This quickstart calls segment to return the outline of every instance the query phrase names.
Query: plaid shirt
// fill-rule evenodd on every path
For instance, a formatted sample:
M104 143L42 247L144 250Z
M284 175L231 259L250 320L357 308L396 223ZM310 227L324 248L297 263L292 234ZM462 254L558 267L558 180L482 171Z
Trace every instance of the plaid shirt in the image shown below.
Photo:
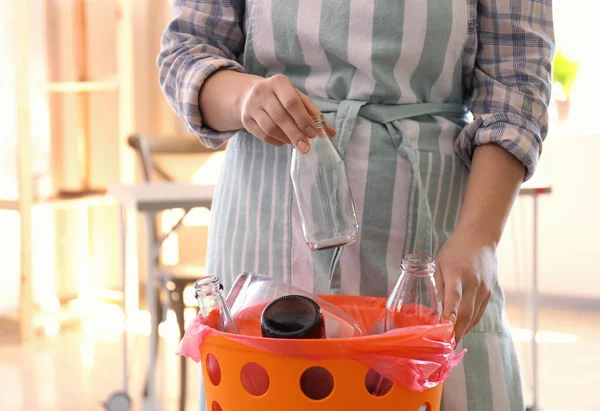
M554 49L554 37L551 0L466 0L468 4L468 31L462 58L464 99L474 116L473 122L466 126L455 142L456 153L469 167L475 146L490 143L499 144L521 161L527 169L526 179L533 174L541 153L542 143L548 132L548 118L547 107L550 99L551 65ZM201 85L214 72L221 69L245 71L242 65L247 25L252 0L173 0L174 18L163 33L158 64L160 72L160 84L170 104L185 122L191 132L197 134L204 145L215 148L223 144L233 133L220 133L203 126L198 103L198 96Z

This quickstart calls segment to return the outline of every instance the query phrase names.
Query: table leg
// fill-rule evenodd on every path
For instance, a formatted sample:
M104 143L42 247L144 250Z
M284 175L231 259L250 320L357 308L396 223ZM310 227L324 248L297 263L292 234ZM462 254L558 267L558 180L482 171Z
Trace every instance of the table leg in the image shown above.
M532 335L531 346L530 345L531 353L532 381L531 385L532 393L532 404L526 408L526 411L538 411L538 405L539 384L538 361L538 348L537 337L539 324L538 297L538 194L533 192L532 197L533 202L532 221L532 228L533 232L532 237L532 269L531 288L529 296L529 306Z
M154 213L144 213L146 238L146 263L147 267L146 292L147 303L151 321L151 327L147 389L148 400L151 411L155 409L155 373L156 359L158 340L158 301L156 301L155 284L155 267L156 253L154 239L154 235L152 232Z
M120 205L119 211L121 246L121 271L122 297L121 304L124 316L124 325L122 337L122 344L123 360L122 364L123 368L123 390L126 394L128 391L128 356L127 337L128 339L126 324L127 326L127 303L126 305L127 287L126 271L127 265L127 254L126 215L126 211L124 207Z
M533 250L532 263L532 288L531 292L532 340L531 350L532 360L532 392L533 400L532 409L537 411L538 405L538 392L539 386L538 375L538 346L537 341L538 325L538 194L533 194L533 242L532 246Z

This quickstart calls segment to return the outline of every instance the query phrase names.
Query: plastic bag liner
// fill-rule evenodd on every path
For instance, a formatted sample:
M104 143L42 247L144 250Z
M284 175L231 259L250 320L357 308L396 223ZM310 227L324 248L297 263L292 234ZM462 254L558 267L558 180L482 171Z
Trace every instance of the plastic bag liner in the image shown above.
M242 335L223 333L201 322L197 316L186 331L178 353L197 362L201 361L200 344L206 337L221 336L233 341L270 353L316 361L335 359L357 360L376 371L393 382L411 391L422 391L436 386L448 379L451 371L460 361L467 351L454 352L455 343L453 325L448 319L436 324L410 326L389 331L383 334L348 338L309 340L273 339L260 337L260 314L269 301L265 301L248 307L233 318ZM374 330L384 320L386 298L333 295L321 295L322 298L337 306L355 318L363 330Z

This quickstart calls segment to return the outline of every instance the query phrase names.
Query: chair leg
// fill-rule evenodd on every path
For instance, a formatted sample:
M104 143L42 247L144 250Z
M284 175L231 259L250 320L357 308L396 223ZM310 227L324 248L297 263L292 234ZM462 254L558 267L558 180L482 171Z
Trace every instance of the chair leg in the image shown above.
M184 316L185 306L183 300L183 288L178 287L176 291L178 294L178 300L172 299L172 307L175 312L180 332L180 341L183 337L185 332L185 321ZM187 373L187 360L184 356L180 356L180 404L179 411L185 411L186 403L187 379L186 377Z
M158 354L159 342L160 341L158 333L158 325L163 319L163 307L160 301L160 288L157 287L155 293L155 301L157 301L156 307L157 313L156 311L156 316L159 320L156 325L153 331L152 329L151 335L154 336L154 341L157 348L155 353L154 360L156 362ZM150 368L147 372L146 378L144 386L144 393L143 391L144 398L148 398L148 393L150 373Z

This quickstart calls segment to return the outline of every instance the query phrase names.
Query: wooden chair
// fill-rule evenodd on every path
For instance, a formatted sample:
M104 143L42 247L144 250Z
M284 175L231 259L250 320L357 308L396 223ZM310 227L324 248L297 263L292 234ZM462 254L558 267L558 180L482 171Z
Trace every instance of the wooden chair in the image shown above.
M180 332L180 339L185 333L184 317L185 304L183 298L184 289L205 274L203 267L186 265L168 266L161 264L158 250L171 233L176 231L181 225L191 209L185 209L183 215L166 234L160 235L156 218L152 219L153 225L147 228L154 236L154 243L158 245L156 250L147 250L147 252L155 252L155 266L148 269L149 277L147 281L154 281L156 285L156 301L160 302L157 306L157 317L161 322L165 320L167 309L171 308L175 313ZM154 161L154 156L167 155L185 155L215 152L202 146L196 137L192 136L167 137L161 136L147 136L136 134L128 137L128 144L139 154L144 181L150 182L155 175L165 181L175 181L170 174ZM187 359L182 356L180 362L180 411L185 411ZM147 398L148 390L147 379L143 395ZM158 332L156 328L153 333L158 344Z

